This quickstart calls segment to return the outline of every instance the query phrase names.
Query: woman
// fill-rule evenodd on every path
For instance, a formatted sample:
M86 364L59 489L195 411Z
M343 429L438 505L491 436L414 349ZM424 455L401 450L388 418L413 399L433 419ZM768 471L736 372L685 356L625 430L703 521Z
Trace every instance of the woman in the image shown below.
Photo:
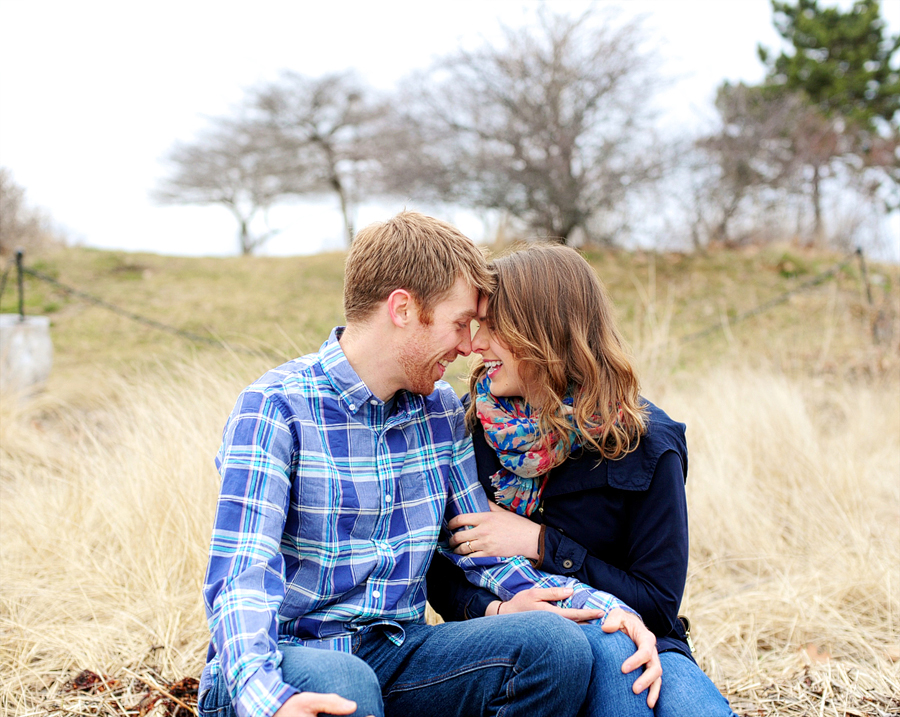
M592 267L572 248L534 245L494 261L499 283L494 295L481 300L473 349L483 360L471 376L468 414L480 480L494 504L490 513L462 515L451 521L451 546L457 553L477 556L527 556L543 571L567 575L615 595L637 611L657 637L663 672L662 689L653 712L642 699L625 701L620 688L589 696L586 714L733 715L727 702L693 660L684 627L678 615L687 572L688 530L684 482L688 467L684 427L638 395L638 381L613 319L611 303ZM431 604L447 621L547 607L529 590L504 603L490 593L467 583L459 571L446 560L436 560L429 575L428 593ZM598 656L600 641L609 637L596 625L583 626Z

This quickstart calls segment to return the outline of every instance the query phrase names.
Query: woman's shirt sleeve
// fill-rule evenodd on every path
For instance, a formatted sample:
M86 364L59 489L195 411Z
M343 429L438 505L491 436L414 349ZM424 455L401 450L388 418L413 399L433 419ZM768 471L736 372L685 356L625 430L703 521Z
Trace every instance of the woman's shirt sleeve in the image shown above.
M627 515L623 516L622 523L627 526L624 539L628 547L623 562L629 565L628 571L617 568L590 552L576 540L548 524L544 532L544 557L540 570L574 577L590 586L612 594L635 609L654 633L661 636L669 633L677 617L686 579L688 559L688 526L683 467L679 454L670 450L660 455L648 490L635 492L627 501Z
M484 616L488 605L499 598L488 590L475 586L465 577L465 573L458 567L440 554L436 554L426 575L428 603L447 622L459 621Z

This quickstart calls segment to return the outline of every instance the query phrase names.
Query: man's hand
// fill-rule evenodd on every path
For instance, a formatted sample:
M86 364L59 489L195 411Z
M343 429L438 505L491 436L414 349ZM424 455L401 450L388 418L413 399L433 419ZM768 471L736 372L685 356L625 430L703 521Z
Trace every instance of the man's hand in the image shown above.
M540 533L540 525L522 516L500 507L491 501L490 512L465 514L454 516L447 525L451 531L455 531L450 538L450 547L459 555L474 555L478 557L510 557L522 555L535 561L538 557L538 541Z
M620 608L616 608L610 612L602 627L605 632L610 633L620 630L626 633L636 645L637 651L622 664L622 672L627 674L644 665L644 673L633 683L633 693L638 694L649 687L647 704L651 709L655 706L660 692L662 669L656 645L656 637L644 624L639 617Z
M508 601L497 605L500 614L538 610L550 611L577 622L584 622L604 617L604 611L597 609L587 609L561 608L551 603L570 597L573 592L573 588L531 588L519 592ZM487 614L497 614L489 605Z
M290 697L276 712L274 717L316 717L321 713L340 715L352 714L357 708L356 703L332 693L325 694L310 692L301 692Z

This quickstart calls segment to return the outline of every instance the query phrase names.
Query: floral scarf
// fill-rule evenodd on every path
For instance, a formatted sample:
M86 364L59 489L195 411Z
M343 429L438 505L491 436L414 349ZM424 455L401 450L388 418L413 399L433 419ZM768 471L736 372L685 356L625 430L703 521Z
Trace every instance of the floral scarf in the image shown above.
M476 385L475 399L476 413L484 428L486 440L495 451L503 467L490 477L497 503L516 513L527 516L532 514L539 504L546 481L546 474L552 466L558 463L565 444L557 438L551 440L549 447L541 445L536 416L532 415L531 406L521 398L494 397L490 392L490 379L485 375ZM573 424L569 434L572 451L580 447L579 435ZM564 405L572 406L573 402L571 395L563 400Z

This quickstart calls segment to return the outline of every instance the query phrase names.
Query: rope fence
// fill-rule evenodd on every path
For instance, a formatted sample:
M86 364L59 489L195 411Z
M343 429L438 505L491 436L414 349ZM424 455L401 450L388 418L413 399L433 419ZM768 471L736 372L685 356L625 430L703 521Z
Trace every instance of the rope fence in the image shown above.
M52 285L66 294L103 308L128 319L155 329L160 330L190 341L218 347L232 351L253 355L265 354L279 358L284 358L267 349L256 350L241 346L232 346L218 339L204 336L160 322L115 305L91 294L70 286L42 272L26 267L22 263L22 251L17 253L17 264L19 279L19 311L20 317L24 318L22 276L26 274L34 278ZM11 265L0 280L0 299L1 299Z
M252 355L267 354L274 356L273 352L264 349L256 350L240 346L231 346L217 339L196 334L141 315L113 304L93 295L68 285L51 276L23 265L23 254L20 250L16 256L19 290L19 314L24 319L23 274L52 285L66 294L78 298L136 322L196 343L200 343ZM793 296L813 288L836 276L855 260L859 261L861 277L864 283L869 306L874 305L862 248L858 247L838 263L795 287L752 308L739 314L728 322L728 326L739 323L770 310L790 300ZM726 329L723 322L718 322L680 337L677 342L685 344ZM9 265L0 279L0 300L3 295L12 265Z
M729 325L736 324L763 313L788 301L793 296L818 286L842 271L853 262L855 258L859 261L861 269L861 275L864 281L869 306L873 306L873 300L864 261L862 249L858 247L841 261L825 271L807 280L796 287L773 298L749 310L742 312L729 321ZM678 342L685 344L716 332L726 329L722 321L681 337Z

